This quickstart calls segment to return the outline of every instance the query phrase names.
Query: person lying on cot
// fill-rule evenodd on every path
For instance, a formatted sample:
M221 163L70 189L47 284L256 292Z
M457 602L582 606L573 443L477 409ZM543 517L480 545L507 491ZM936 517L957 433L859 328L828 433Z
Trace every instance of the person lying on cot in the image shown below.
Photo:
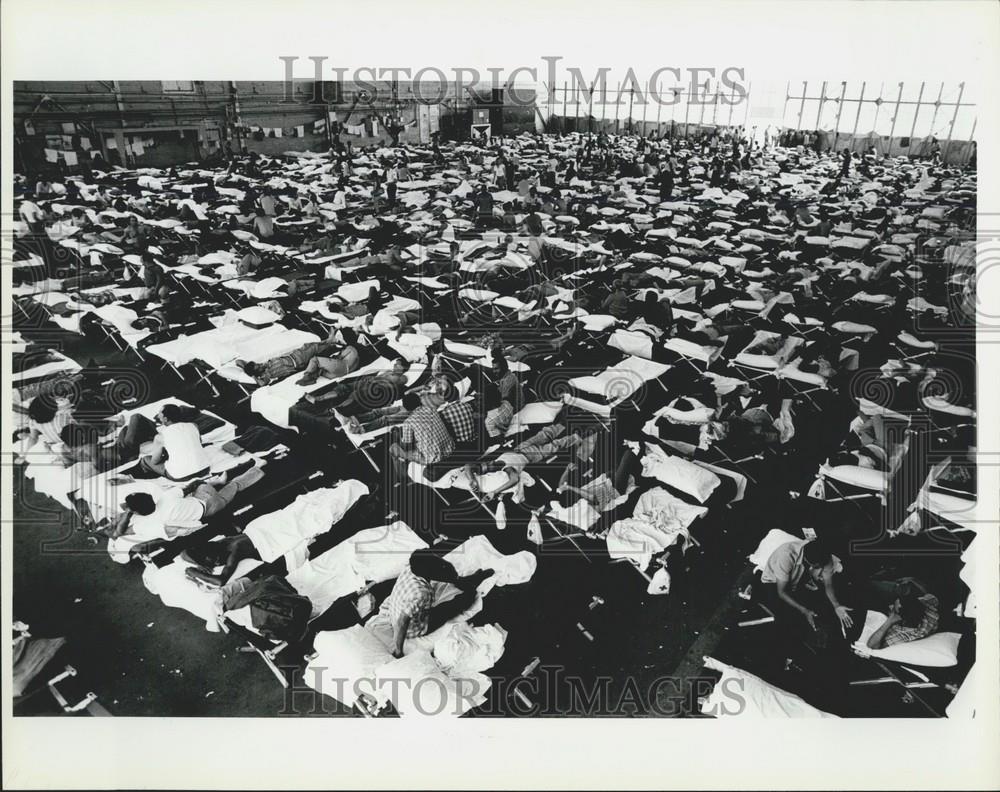
M353 378L334 384L331 388L308 394L304 397L308 402L331 410L335 410L346 416L354 415L380 405L385 406L401 398L407 384L407 374L411 365L406 359L399 357L394 359L389 370Z
M466 576L460 576L452 564L439 556L430 548L416 550L411 554L409 562L397 579L384 605L389 615L394 631L392 654L398 658L403 656L403 648L406 638L418 638L432 633L467 610L475 602L477 586L495 573L493 569L483 569ZM442 603L434 603L435 583L444 583L454 585L460 592L457 596Z
M184 550L180 555L182 559L194 565L185 570L186 578L214 586L224 586L235 572L240 562L244 560L261 560L260 554L250 537L242 533L217 541L210 541ZM219 572L212 571L221 567Z
M683 443L705 451L715 444L725 441L731 452L752 454L767 448L777 448L794 434L790 413L775 419L763 408L751 407L739 414L723 418L711 417L708 421L690 423L661 416L656 425L659 440ZM682 398L677 400L676 409L683 411L688 399ZM690 410L694 412L702 404L695 404Z
M389 278L402 276L406 269L406 265L401 253L401 248L399 244L392 244L384 252L362 256L342 262L338 266L347 267L353 267L360 266L368 268L368 274L372 277L378 277Z
M41 440L48 446L56 445L62 442L61 432L73 419L73 404L69 398L44 394L39 394L32 399L27 408L27 425L21 429L18 434L27 434L27 446L33 446Z
M552 424L516 445L512 450L502 453L494 460L476 465L466 465L464 471L472 494L485 499L495 497L504 491L518 486L522 480L522 474L527 466L541 463L566 451L574 451L576 458L582 462L592 457L598 430L566 434L566 427L561 424ZM489 493L480 490L480 477L495 471L502 471L507 477L507 481Z
M290 353L273 358L263 363L248 361L236 360L235 365L241 368L261 386L269 385L293 374L304 370L305 374L296 384L303 385L313 384L321 374L333 378L345 375L356 369L358 364L357 348L351 342L342 347L334 338L336 331L332 331L328 340L307 343Z
M878 581L871 584L877 594L875 608L888 611L887 620L867 639L867 647L876 650L902 643L918 640L934 633L939 626L938 598L930 593L922 583L914 578L909 577L891 581Z
M555 491L561 495L562 506L571 507L580 497L602 512L618 499L632 490L643 473L640 458L641 448L641 429L630 422L617 422L612 433L603 435L615 447L603 449L605 453L598 452L602 435L598 429L591 436L595 442L582 444L561 475ZM594 466L591 480L585 484L581 474L589 461ZM582 458L589 447L591 451L589 458Z
M344 328L339 331L333 328L325 341L308 343L286 355L273 358L262 364L237 360L236 364L256 379L259 384L266 385L285 378L299 371L304 371L303 377L295 383L302 386L314 384L321 375L331 378L341 377L356 370L362 364L357 334L351 328Z
M393 404L348 417L347 430L354 434L368 433L384 427L404 422L409 414L405 404ZM412 392L418 396L422 405L437 410L453 398L454 389L450 381L443 375L431 376L427 382L409 389L405 392L404 397Z
M519 362L526 358L560 351L576 337L580 327L579 323L574 321L566 331L551 338L538 338L530 340L523 340L513 346L504 348L499 338L495 336L490 347L510 361Z
M239 493L263 479L263 472L254 460L249 461L226 472L216 484L197 479L181 487L170 487L156 497L148 492L134 492L126 496L119 517L107 531L109 538L115 539L128 535L146 539L134 548L137 552L145 552L201 525L203 521L225 510Z
M326 301L329 310L351 319L373 316L381 310L387 303L386 297L380 293L377 287L373 285L370 289L367 298L363 301L351 303L338 296L331 297Z
M773 357L777 362L782 363L786 362L794 350L794 337L786 337L778 335L774 336L764 337L753 343L743 351L747 354L761 355Z

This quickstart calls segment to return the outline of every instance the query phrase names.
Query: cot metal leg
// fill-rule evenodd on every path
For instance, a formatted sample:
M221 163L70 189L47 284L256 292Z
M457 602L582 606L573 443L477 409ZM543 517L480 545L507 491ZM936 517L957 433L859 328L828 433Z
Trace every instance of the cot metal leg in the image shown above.
M593 563L588 554L584 552L575 539L576 536L581 536L584 534L568 534L561 531L550 518L546 517L545 519L547 524L555 531L559 538L559 540L566 540L575 548L588 563Z
M88 692L78 703L70 704L56 686L62 681L68 678L77 676L77 670L68 664L62 672L48 681L47 685L51 693L65 713L74 713L83 710L90 710L95 703L97 698L96 693ZM106 710L98 706L97 709L103 714L107 714Z

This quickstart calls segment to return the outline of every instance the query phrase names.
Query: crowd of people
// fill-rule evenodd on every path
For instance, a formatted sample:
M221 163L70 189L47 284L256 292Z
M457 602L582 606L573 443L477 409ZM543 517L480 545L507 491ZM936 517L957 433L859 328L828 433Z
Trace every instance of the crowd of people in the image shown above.
M599 134L527 134L468 142L399 143L359 149L338 138L327 152L234 153L216 169L199 165L16 176L15 298L20 312L13 367L20 453L35 487L73 509L117 559L172 569L212 599L219 619L256 602L255 632L315 648L381 615L389 625L385 663L415 651L418 639L436 637L432 655L441 666L441 640L471 623L493 585L526 583L532 572L509 573L528 555L544 574L558 574L559 556L540 565L552 546L634 568L637 587L667 597L674 577L697 574L698 549L735 521L758 541L777 523L787 531L762 560L753 593L781 627L782 640L757 647L788 666L798 644L845 652L854 643L873 652L940 633L952 609L971 616L958 558L916 575L856 560L844 532L814 519L829 501L847 504L878 526L896 492L907 500L888 533L899 543L945 528L969 545L962 514L976 487L966 458L975 445L974 372L953 352L970 338L962 308L973 298L976 174L940 163L818 149L784 134L760 144L737 127L688 137ZM415 537L392 546L399 563L357 581L320 612L295 572L347 546L356 529L398 521ZM80 365L45 343L54 328L120 351L175 397L150 407L108 403L100 364ZM336 504L289 540L262 539L255 523L230 517L242 503L269 520L328 490ZM326 473L327 490L302 489L281 464L289 459ZM465 567L451 556L482 533L494 552ZM339 497L361 479L366 492Z

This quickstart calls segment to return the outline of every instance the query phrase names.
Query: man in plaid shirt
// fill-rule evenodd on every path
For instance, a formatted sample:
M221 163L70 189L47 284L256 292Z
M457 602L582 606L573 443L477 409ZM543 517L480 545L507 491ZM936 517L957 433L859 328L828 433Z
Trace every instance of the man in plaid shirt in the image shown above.
M399 576L385 604L394 630L394 657L401 657L405 639L427 635L468 609L474 602L477 588L481 582L494 574L494 570L486 569L467 576L459 576L453 564L438 556L430 547L412 552L408 565ZM457 588L461 593L449 600L435 605L435 583L447 583Z
M447 406L441 410L440 414L452 437L456 443L464 443L473 439L476 434L476 415L473 405L469 402L456 402Z
M403 399L403 405L410 416L401 424L399 442L391 444L389 451L391 456L403 462L416 462L424 465L436 463L449 456L454 449L455 443L444 422L436 409L422 404L420 396L415 393L407 393Z
M908 578L896 583L897 595L890 604L888 618L869 638L867 644L870 649L879 649L898 644L918 640L931 634L937 630L939 621L938 599L913 578Z

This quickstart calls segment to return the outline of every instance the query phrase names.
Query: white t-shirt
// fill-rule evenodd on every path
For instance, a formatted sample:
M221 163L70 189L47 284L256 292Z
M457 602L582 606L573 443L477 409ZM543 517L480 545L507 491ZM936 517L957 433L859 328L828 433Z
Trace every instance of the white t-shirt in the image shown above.
M31 201L25 200L20 203L19 213L23 221L30 224L42 220L43 213L39 206Z
M169 539L171 535L181 530L199 527L204 513L204 505L192 496L185 497L180 487L172 487L155 496L156 500L156 507L153 513L148 515L133 515L130 522L131 532L127 537L133 542L141 542L156 539ZM176 530L170 532L166 531L168 526Z
M184 496L180 487L172 487L164 492L157 502L156 509L152 517L157 517L163 525L178 528L189 528L199 526L204 515L204 503L193 496Z
M127 564L131 558L130 551L138 544L156 539L170 539L177 536L183 536L201 525L201 517L205 508L202 503L194 498L184 496L179 487L172 487L158 496L156 503L156 510L150 515L133 514L129 522L130 532L115 539L108 540L108 551L111 555L112 560L120 564ZM195 506L198 510L198 516L191 520ZM169 524L174 530L170 532L166 531ZM156 499L156 492L149 492Z
M171 478L182 479L208 468L210 464L208 456L202 445L198 427L193 423L186 422L161 426L159 432L164 448L167 452L168 458L165 464L166 471Z

